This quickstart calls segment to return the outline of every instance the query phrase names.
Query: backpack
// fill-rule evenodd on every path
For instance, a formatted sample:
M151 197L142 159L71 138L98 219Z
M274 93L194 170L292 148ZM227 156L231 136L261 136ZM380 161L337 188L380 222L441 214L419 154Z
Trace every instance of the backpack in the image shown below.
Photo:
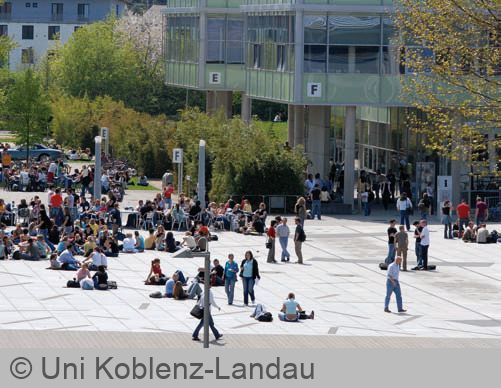
M264 313L259 316L258 316L257 320L261 322L272 322L273 320L272 314L269 312L264 312Z
M92 280L90 279L85 279L81 281L81 288L84 290L93 290L94 288L94 284Z
M78 282L74 279L72 280L68 280L66 287L69 288L80 288L80 286L79 282Z

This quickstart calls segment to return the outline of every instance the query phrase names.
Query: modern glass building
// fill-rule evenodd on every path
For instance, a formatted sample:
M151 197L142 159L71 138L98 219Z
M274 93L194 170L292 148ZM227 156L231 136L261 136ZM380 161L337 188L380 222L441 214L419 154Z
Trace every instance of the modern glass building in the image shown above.
M410 132L406 122L407 108L399 97L402 78L413 70L405 67L405 51L399 50L391 17L393 9L391 0L168 0L164 17L166 68L166 82L171 85L207 91L207 112L223 108L229 117L233 92L242 92L242 118L250 120L252 98L288 104L288 141L290 146L303 145L310 161L309 172L327 176L332 163L344 163L344 203L353 204L357 172L361 170L388 172L391 168L395 173L403 164L414 176L416 162L425 162L428 157L422 151L420 136ZM460 192L460 167L455 163L434 159L437 174L454 176L455 185Z

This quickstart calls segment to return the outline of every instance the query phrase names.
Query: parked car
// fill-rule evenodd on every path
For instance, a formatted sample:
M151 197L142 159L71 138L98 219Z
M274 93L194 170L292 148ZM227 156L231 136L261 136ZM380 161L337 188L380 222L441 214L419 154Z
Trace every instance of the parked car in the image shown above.
M36 159L40 161L51 160L55 160L63 157L64 155L62 151L57 149L50 148L40 144L36 144L30 147L29 154L30 159ZM25 145L17 147L8 149L8 153L12 156L12 160L21 160L25 159L27 154Z

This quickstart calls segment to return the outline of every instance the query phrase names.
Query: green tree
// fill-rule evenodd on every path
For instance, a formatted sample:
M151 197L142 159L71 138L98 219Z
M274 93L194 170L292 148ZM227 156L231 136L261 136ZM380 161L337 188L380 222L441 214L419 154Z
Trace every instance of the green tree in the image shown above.
M487 143L484 138L492 130L499 127L500 108L501 40L499 25L500 2L496 0L399 0L395 20L400 33L401 52L405 53L405 66L413 75L405 77L402 96L405 100L424 114L412 114L409 120L416 130L426 135L425 145L428 149L453 160L461 160L470 165L477 165L481 171L488 172L481 156L487 151L495 153L497 148L501 147L501 139L492 139ZM494 167L489 173L499 173Z
M13 82L7 89L5 105L5 113L7 129L14 131L16 133L17 143L25 145L27 150L26 159L29 160L29 149L33 144L42 140L46 134L51 115L51 111L48 99L44 91L39 78L31 68L14 75Z

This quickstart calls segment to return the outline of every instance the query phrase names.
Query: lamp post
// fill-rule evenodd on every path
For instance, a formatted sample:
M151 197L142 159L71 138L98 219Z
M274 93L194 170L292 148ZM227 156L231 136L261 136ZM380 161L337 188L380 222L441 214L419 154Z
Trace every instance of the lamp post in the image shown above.
M94 196L94 200L101 198L101 144L102 140L101 136L96 136L94 140L95 140L95 159L94 182L94 188L93 192Z
M198 198L201 204L201 209L204 210L205 208L205 154L206 144L205 140L200 140L199 145L199 155L198 178Z

